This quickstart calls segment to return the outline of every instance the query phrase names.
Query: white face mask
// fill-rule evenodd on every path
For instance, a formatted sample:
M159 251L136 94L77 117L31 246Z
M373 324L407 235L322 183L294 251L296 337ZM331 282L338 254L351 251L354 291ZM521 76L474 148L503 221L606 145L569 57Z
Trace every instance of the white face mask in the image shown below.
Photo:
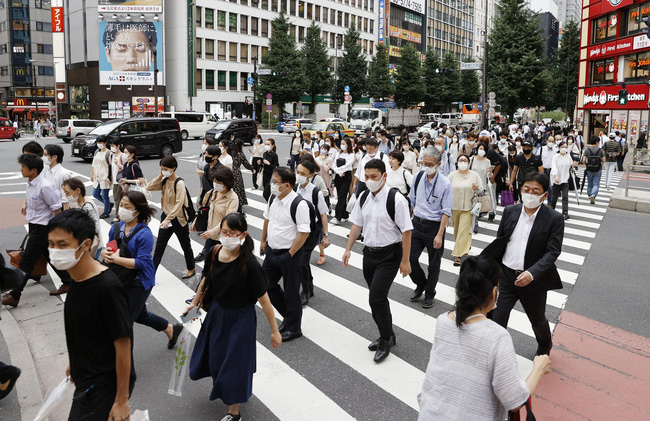
M509 155L511 156L515 156L516 154L516 152L510 152Z
M131 159L134 156L132 155L127 153L123 155L125 156L125 158L127 161Z
M453 137L452 142L454 142L454 143L458 141L458 138L454 138Z
M219 192L221 192L225 190L225 185L222 185L224 184L214 182L213 185L214 191Z
M118 215L120 220L126 222L132 222L136 215L135 214L136 211L126 209L122 207L119 210Z
M162 173L163 177L167 178L171 176L174 173L171 171L162 171Z
M408 146L403 146L403 149L405 152L409 151L410 147Z
M45 166L49 166L51 163L50 158L48 156L44 156L43 155L42 160Z
M67 270L75 266L83 256L84 252L81 253L79 257L75 257L77 251L83 244L83 242L80 246L75 249L60 249L48 248L50 262L56 269L61 270Z
M296 182L300 185L302 185L306 183L307 181L307 177L300 175L296 175Z
M112 148L111 146L111 152L116 153L117 151L117 147L113 146Z
M552 149L554 145L554 143L550 142L552 143L547 143L547 147L550 149Z
M468 143L471 147L472 146L475 144L475 141L468 141Z
M203 153L204 152L205 152L208 146L209 145L203 144L202 144L201 148Z
M443 150L443 146L439 145L435 145L435 147L438 151L442 151Z
M371 154L369 152L368 154L370 158L374 158L376 156L376 152Z
M270 188L271 194L278 196L281 194L279 188L279 186L272 181L271 184L271 190Z
M560 153L564 155L565 154L568 152L568 148L561 148L560 151Z
M463 171L467 170L469 165L468 163L463 161L458 163L458 169L462 171Z
M436 173L437 169L437 167L429 167L425 166L424 169L425 173L428 175L434 175Z
M366 185L371 192L375 193L380 190L382 186L385 179L383 176L380 180L366 180Z
M538 196L533 194L527 193L522 193L521 195L523 204L526 208L533 209L537 208L540 205L543 195Z
M521 142L516 142L516 144L515 142L516 146L521 146Z
M98 146L99 150L104 150L105 146L105 144L103 143L97 143L97 148Z
M483 157L485 156L486 152L485 150L481 149L479 150L478 151L478 156Z
M296 132L295 137L296 138L300 138L301 137L299 133Z
M255 142L259 144L260 142L261 144L262 140L258 138L258 139L255 140Z
M271 150L271 146L269 145L264 145L265 152L266 150L267 152Z
M70 196L66 196L66 198L69 204L74 205L76 205L78 203L78 199L71 195Z
M235 237L229 237L221 236L220 239L221 244L225 249L229 250L233 250L240 246L243 238L241 236Z

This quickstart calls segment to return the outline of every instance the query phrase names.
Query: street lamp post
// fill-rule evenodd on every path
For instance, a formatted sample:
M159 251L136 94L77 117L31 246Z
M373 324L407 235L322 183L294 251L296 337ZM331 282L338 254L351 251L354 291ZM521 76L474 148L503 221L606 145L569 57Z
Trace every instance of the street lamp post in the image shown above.
M258 81L257 68L257 56L256 56L252 58L254 66L253 77L253 119L256 124L257 121L256 117L257 119L256 106L257 98L256 94Z
M158 112L158 94L157 96L158 90L158 75L159 69L158 71L157 56L157 47L153 43L153 37L149 35L149 46L152 53L154 66L154 85L153 83L154 89L154 116L157 116ZM163 110L164 112L164 105Z
M484 0L485 4L485 8L484 13L485 13L484 24L484 34L483 44L484 48L483 55L483 90L482 101L483 103L481 113L481 124L483 129L487 129L487 122L486 118L487 114L487 91L488 93L487 84L487 72L488 50L488 20L489 6L488 0Z

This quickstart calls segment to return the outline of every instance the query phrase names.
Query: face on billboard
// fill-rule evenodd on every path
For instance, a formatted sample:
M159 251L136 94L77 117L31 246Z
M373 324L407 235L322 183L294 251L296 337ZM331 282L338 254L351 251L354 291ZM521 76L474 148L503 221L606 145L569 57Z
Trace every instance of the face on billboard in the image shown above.
M113 71L149 71L152 63L152 53L147 35L143 32L138 30L134 31L127 30L125 31L118 31L115 35L115 40L105 47L107 60L111 65Z

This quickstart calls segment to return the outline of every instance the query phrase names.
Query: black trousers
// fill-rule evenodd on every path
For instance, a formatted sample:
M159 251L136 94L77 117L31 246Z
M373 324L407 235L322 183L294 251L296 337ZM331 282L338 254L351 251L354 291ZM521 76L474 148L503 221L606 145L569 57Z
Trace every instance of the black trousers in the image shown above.
M389 291L397 274L402 256L402 246L400 242L374 252L368 247L364 247L363 252L363 275L369 289L369 302L371 309L373 318L378 327L381 338L389 340L394 333L392 325L392 317L388 297Z
M561 184L553 184L552 187L553 194L551 202L551 208L555 209L560 194L562 198L562 215L568 215L569 197L569 183L563 183Z
M20 286L13 289L10 293L13 298L19 300L34 267L41 255L44 255L49 264L48 239L48 231L47 226L29 223L29 235L24 248L19 267L25 274ZM69 285L71 278L67 271L61 271L53 268L55 272L60 278L63 284Z
M262 160L264 158L259 158L253 157L252 160L253 171L252 176L252 180L253 186L256 190L258 188L257 181L257 176L259 172L262 169L262 165L258 164L258 160Z
M5 364L2 362L0 362L0 383L4 383L14 376L17 370L17 367L10 365Z
M270 191L270 183L272 179L272 172L267 172L266 170L263 174L263 195L264 198L267 203L271 194Z
M433 248L433 243L434 239L438 233L440 226L440 221L424 221L416 217L412 220L414 228L412 232L410 258L411 272L410 276L412 281L419 287L425 287L425 298L434 298L437 290L435 290L439 277L441 261L444 249L444 234L441 248L437 249ZM428 276L426 276L419 263L419 258L425 248L428 254Z
M515 271L501 264L501 276L499 284L499 296L497 302L497 306L491 313L492 320L507 329L510 313L517 301L520 301L530 322L538 344L538 351L542 354L548 354L552 347L552 337L548 321L545 316L547 295L547 291L533 291L526 287L518 287L514 285L517 275ZM537 279L532 282L539 282L542 280Z
M127 294L129 302L129 309L131 316L132 322L147 326L157 331L162 331L166 329L169 324L167 320L153 313L148 312L146 305L146 302L152 291L152 288L145 291L143 285L137 278L130 287L127 288Z
M117 390L115 386L102 386L81 387L77 387L74 393L72 405L68 420L71 421L91 421L108 420L109 415L115 400Z
M349 214L346 209L347 207L347 198L349 193L350 185L352 180L352 176L351 172L347 172L342 176L336 174L335 181L335 185L337 193L337 198L338 202L335 208L335 217L339 220L348 218Z
M300 287L302 279L302 265L304 253L304 249L300 249L292 258L287 250L277 253L267 246L265 253L265 258L262 267L266 275L269 285L267 292L272 304L283 317L288 331L296 332L301 330L302 306L300 296ZM279 284L280 279L284 279L284 290Z
M171 223L168 229L159 229L153 259L156 270L157 269L161 261L168 242L172 235L172 234L176 234L184 254L187 270L193 270L195 267L194 258L189 235L189 224L182 226L176 217ZM166 219L166 214L162 213L161 220Z
M289 165L291 170L294 171L295 171L296 168L300 157L300 154L296 154L296 155L291 154L290 157L290 161Z

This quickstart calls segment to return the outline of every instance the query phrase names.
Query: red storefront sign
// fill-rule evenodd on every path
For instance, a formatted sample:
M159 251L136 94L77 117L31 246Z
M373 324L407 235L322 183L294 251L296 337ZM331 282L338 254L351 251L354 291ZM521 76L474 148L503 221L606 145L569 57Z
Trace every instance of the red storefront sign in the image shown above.
M588 48L587 59L593 59L615 54L616 52L616 46L617 42L615 41L599 44Z
M635 2L632 0L602 0L601 3L600 13L602 14L622 8L633 4Z
M619 85L598 87L584 88L583 105L584 109L648 109L648 100L649 86L645 84L638 85L625 85L628 92L628 100L626 105L618 105L618 92L623 88Z
M56 33L60 32L64 32L63 9L63 7L51 7L52 28L52 32Z

